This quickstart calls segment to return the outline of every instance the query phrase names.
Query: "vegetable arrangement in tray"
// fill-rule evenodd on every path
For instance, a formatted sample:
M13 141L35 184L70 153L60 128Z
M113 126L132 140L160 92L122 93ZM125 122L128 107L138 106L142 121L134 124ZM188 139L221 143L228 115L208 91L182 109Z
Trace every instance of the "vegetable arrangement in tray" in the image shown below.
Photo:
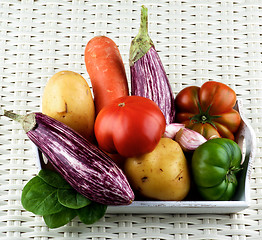
M55 74L47 83L42 97L42 113L33 113L23 116L7 111L3 114L21 123L28 137L41 151L50 165L44 165L39 174L30 180L24 187L21 200L24 208L34 214L43 216L46 223L50 228L56 228L64 225L77 216L84 224L90 224L100 219L105 213L108 205L129 205L136 199L145 200L181 201L190 198L191 189L195 198L207 200L231 200L235 193L238 176L241 172L242 153L234 137L240 125L241 119L239 113L233 108L236 103L236 93L226 84L214 81L205 82L201 87L195 86L185 87L175 97L160 58L148 33L148 22L147 9L142 5L141 16L141 25L138 35L133 39L130 49L131 90L129 94L127 79L122 58L116 44L107 36L96 36L87 43L85 50L85 60L92 87L91 90L86 81L80 74L70 71L62 71Z

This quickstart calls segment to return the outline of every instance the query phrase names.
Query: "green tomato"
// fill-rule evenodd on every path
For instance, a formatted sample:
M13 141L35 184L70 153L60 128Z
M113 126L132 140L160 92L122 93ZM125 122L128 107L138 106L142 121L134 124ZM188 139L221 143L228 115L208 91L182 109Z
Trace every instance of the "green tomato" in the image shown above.
M230 200L234 195L236 189L237 183L236 173L241 169L241 165L242 155L241 150L237 143L232 140L224 138L215 138L217 139L212 139L199 146L194 152L192 158L192 172L194 181L199 192L203 199L208 200Z

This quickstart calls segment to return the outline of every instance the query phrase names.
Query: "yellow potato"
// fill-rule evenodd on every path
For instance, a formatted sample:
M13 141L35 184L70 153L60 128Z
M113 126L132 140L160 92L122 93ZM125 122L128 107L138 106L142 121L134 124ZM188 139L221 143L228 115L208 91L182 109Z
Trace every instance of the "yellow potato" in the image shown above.
M150 199L161 200L184 200L190 189L190 176L187 161L181 148L177 142L169 138L162 138L155 149L151 152L135 158L129 158L125 161L124 168L125 173L134 191L137 191L140 195Z
M94 135L94 130L95 110L93 98L90 88L88 84L84 78L80 74L70 71L60 71L51 77L48 82L44 90L42 101L42 111L43 113L60 121L67 125L76 131L88 140L93 141Z

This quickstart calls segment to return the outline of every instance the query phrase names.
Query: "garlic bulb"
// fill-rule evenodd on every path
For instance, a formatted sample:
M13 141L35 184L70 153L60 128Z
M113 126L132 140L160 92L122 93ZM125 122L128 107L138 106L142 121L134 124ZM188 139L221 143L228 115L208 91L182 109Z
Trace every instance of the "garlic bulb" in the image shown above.
M175 141L178 142L182 149L186 152L195 150L196 148L202 144L207 141L201 134L193 130L186 128L181 128L177 133L175 136Z
M185 125L180 123L170 123L172 124L167 124L166 127L165 132L163 136L164 137L174 139L176 134L177 134L177 133L181 128L185 128Z

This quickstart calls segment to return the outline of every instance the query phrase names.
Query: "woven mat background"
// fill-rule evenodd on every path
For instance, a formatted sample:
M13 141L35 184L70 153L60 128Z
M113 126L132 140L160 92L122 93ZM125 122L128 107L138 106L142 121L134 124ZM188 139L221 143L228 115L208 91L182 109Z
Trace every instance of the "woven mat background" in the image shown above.
M175 93L187 85L199 85L208 80L220 81L230 85L243 100L244 111L256 132L257 140L257 155L255 159L251 182L251 190L252 204L250 208L236 214L214 215L165 214L161 215L108 214L100 221L87 227L76 219L66 226L52 231L46 227L41 217L37 217L23 209L20 202L21 191L24 185L37 171L35 163L35 155L31 144L19 125L4 118L0 118L0 239L6 240L25 239L45 240L50 239L201 239L214 239L255 240L262 239L262 125L262 65L261 60L262 44L262 0L175 0L171 1L103 0L90 1L84 0L0 0L0 109L13 110L18 113L40 111L41 94L46 83L52 75L61 70L70 70L82 74L90 84L84 63L84 48L89 39L97 35L104 34L113 39L118 45L124 61L129 79L128 55L131 39L138 33L141 3L149 8L149 25L150 35L159 53Z

